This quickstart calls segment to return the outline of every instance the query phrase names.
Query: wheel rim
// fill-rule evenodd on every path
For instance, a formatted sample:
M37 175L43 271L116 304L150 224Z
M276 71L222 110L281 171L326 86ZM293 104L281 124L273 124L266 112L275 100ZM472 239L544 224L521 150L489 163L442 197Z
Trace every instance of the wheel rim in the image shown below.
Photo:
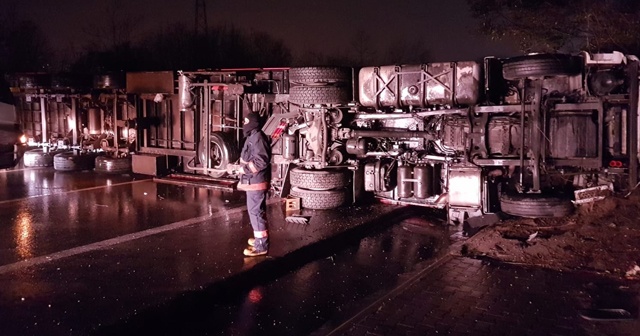
M220 168L222 164L222 157L223 155L222 150L219 145L215 144L217 143L212 142L211 145L211 153L210 157L211 167L214 168Z

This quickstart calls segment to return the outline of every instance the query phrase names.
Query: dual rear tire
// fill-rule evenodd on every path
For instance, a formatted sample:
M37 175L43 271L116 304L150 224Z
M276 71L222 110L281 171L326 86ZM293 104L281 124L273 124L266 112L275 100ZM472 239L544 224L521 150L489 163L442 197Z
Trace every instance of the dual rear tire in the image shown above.
M301 204L302 208L321 210L337 208L347 203L349 192L347 187L350 183L350 175L348 170L342 169L308 170L300 168L293 168L290 173L290 180L292 188L290 194L301 199Z
M132 169L132 165L131 156L121 157L99 156L95 158L95 171L99 173L108 174L123 174L130 173Z
M53 166L56 171L79 171L90 170L94 169L97 155L98 154L90 153L76 155L72 150L68 152L64 152L57 154L53 157Z
M31 168L48 167L52 167L54 164L54 156L61 151L50 151L46 152L40 148L26 151L23 156L23 163L24 167Z

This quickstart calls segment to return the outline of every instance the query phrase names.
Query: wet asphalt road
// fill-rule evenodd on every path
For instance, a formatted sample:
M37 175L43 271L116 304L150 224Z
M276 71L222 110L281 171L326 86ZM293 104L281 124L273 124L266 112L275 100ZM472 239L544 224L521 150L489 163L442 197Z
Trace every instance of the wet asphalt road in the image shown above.
M430 259L441 247L433 237L443 233L426 224L428 234L410 234L396 223L417 214L403 209L380 205L349 207L333 211L302 211L312 219L308 225L286 224L282 204L270 204L268 214L272 224L272 247L269 258L247 259L240 256L244 241L251 233L244 210L243 194L156 183L141 177L100 175L89 172L61 173L46 168L0 172L0 289L0 335L34 335L137 334L152 330L157 334L257 334L306 334L344 318L345 313L398 283L398 277Z
M310 253L279 263L279 269L263 268L211 290L190 293L168 303L151 309L120 324L101 328L99 335L138 335L142 334L169 335L325 335L432 263L446 252L447 235L442 226L436 227L430 219L433 215L428 213L397 222L376 223L369 226L370 230L365 236L353 235L345 239L344 244L331 248L317 249Z

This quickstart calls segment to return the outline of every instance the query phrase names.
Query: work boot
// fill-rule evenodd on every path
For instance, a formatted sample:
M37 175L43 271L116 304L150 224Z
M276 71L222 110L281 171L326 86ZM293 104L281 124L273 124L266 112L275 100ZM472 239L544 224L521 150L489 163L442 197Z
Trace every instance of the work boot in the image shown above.
M248 240L250 246L243 251L243 254L249 257L266 255L268 252L268 238L253 238Z

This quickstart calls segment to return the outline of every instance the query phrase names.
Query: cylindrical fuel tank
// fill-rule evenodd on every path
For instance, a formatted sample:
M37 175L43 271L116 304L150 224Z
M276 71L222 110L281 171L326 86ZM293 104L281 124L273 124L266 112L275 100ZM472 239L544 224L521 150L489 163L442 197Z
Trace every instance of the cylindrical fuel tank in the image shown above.
M178 88L179 106L181 111L185 111L190 109L193 104L193 99L191 91L191 80L185 74L180 74L178 81Z
M100 110L97 108L89 108L87 111L87 127L89 131L89 134L99 134L101 131L101 127Z
M429 165L418 165L414 167L413 174L415 181L413 187L414 195L416 198L423 199L429 197L433 195L433 168Z
M282 154L284 159L289 160L293 160L297 158L297 140L296 136L286 133L282 135Z
M399 166L397 169L397 194L399 198L408 198L412 196L412 181L405 181L412 178L413 167L406 165L404 166Z
M480 93L481 65L476 62L444 62L415 65L368 67L362 68L359 73L359 100L362 105L369 107L423 107L435 105L473 105L478 102Z

